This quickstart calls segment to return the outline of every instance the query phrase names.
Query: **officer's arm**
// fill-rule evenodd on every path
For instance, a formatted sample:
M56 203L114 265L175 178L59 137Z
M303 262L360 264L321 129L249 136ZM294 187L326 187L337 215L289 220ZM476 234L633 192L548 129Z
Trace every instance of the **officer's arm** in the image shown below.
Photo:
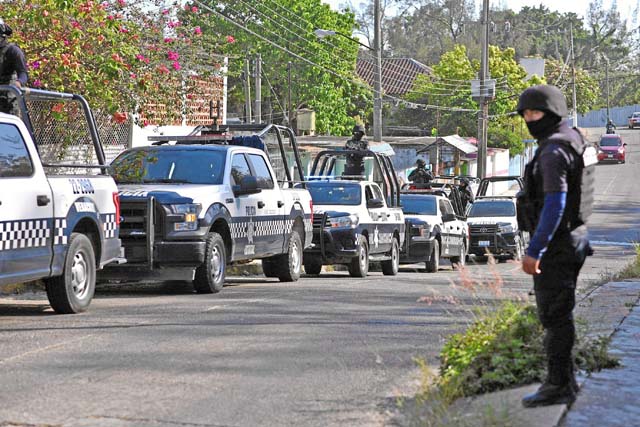
M23 51L17 47L14 47L15 61L15 71L17 76L17 80L20 84L20 86L25 86L28 80L27 67L25 57Z
M527 250L527 255L536 259L540 259L554 235L562 219L566 206L567 192L552 192L545 194L544 204L538 225Z

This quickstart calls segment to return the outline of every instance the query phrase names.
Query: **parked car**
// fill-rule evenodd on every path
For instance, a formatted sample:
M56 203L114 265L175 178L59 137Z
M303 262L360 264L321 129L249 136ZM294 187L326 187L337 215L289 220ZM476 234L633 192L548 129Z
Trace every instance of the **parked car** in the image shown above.
M119 234L119 201L116 184L108 174L94 119L86 101L81 96L30 89L24 92L2 86L0 91L13 90L19 98L24 97L31 102L22 104L31 106L40 102L80 102L84 108L84 117L77 115L77 120L85 122L92 135L92 146L87 145L89 157L98 161L94 164L49 163L45 156L54 150L58 156L64 152L62 140L59 146L37 146L35 134L44 130L37 125L32 125L28 114L23 114L24 122L17 116L0 113L0 242L0 285L43 279L51 307L58 313L76 313L86 311L94 295L97 271L109 263L122 261ZM96 171L95 175L86 171Z
M401 201L407 224L405 249L402 254L400 260L401 264L409 264L424 262L427 272L437 272L439 267L439 261L441 257L450 259L453 264L464 266L469 243L468 238L469 234L466 219L455 214L454 209L449 199L440 191L436 191L431 194L424 192L413 191L401 193Z
M470 210L467 220L469 225L470 237L469 253L478 256L483 256L489 253L497 257L509 257L517 260L521 258L529 238L529 234L518 228L515 197L506 197L490 196L488 197L478 197Z
M598 162L601 163L608 162L625 163L626 159L626 143L624 143L621 136L617 134L606 134L601 136L598 146Z
M628 123L629 129L632 129L637 126L640 126L640 112L634 112L629 118Z

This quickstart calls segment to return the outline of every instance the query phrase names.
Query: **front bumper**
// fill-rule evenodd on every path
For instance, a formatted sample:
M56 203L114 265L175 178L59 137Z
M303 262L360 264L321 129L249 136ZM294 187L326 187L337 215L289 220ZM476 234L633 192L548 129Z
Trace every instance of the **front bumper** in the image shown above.
M483 256L487 254L487 252L496 255L503 255L512 254L517 251L517 243L516 239L517 233L504 233L482 234L476 234L472 233L469 240L469 253L474 255Z
M400 262L402 264L409 264L430 261L433 252L435 239L434 237L412 236L407 238L407 241L405 245L405 250L401 253Z
M356 230L351 228L337 229L322 229L314 228L313 233L313 246L304 251L305 255L321 257L324 264L341 263L346 263L358 255L357 241L358 237Z

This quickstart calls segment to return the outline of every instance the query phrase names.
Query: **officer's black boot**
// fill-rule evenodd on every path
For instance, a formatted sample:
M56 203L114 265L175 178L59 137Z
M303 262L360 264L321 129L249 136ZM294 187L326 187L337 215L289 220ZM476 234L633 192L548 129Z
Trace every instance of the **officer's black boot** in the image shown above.
M577 386L573 372L573 365L571 361L562 360L560 361L550 361L548 367L549 371L547 381L534 393L527 395L521 400L524 407L531 407L544 406L558 404L571 404L576 400Z

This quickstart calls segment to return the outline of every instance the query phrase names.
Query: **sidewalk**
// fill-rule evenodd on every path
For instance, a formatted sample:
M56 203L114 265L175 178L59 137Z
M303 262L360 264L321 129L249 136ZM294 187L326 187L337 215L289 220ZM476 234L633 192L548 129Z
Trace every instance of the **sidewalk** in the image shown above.
M609 351L621 358L621 367L595 373L588 377L579 377L578 381L582 386L576 402L569 411L565 404L536 408L524 408L520 402L523 396L536 390L540 384L535 384L459 400L447 409L445 426L474 427L576 427L625 426L638 425L640 409L637 405L638 399L640 371L640 310L637 306L640 298L640 281L609 282L582 296L574 312L577 319L584 321L588 326L588 336L614 336ZM444 426L431 420L419 403L407 400L404 410L390 419L390 425L403 426Z

